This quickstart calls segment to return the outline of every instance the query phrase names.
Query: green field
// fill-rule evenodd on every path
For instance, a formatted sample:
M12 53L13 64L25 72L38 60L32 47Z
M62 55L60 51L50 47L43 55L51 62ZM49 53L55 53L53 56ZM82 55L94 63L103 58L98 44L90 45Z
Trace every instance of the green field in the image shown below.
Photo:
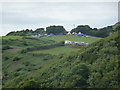
M21 51L23 49L35 47L38 47L43 46L44 48L44 45L49 45L61 42L62 41L68 40L76 42L76 41L81 42L92 43L101 39L102 38L94 37L85 37L70 35L54 35L56 36L46 37L40 37L38 38L30 37L14 36L6 36L2 38L3 40L3 47L8 46L9 46L13 49L6 50L10 52L14 52L16 53L17 51ZM73 51L77 51L81 48L72 48L69 46L61 46L63 47L58 47L42 50L35 50L32 52L37 53L44 53L55 54L55 55L64 53L68 53Z
M77 51L81 49L79 48L73 48L69 46L64 46L60 47L57 47L49 49L41 50L30 52L32 53L36 53L34 54L40 53L51 54L56 55L60 54L64 54Z
M92 43L102 38L94 37L84 37L80 36L68 35L58 35L56 36L46 37L42 37L44 38L56 41L58 42L68 40L76 42L83 42L88 43Z
M101 39L102 38L94 37L84 37L80 36L68 35L55 35L57 36L45 37L41 37L44 39L52 40L58 42L68 40L76 42L81 42L92 43ZM46 53L55 55L68 53L77 51L81 49L82 48L73 48L70 46L64 46L60 47L57 47L49 49L41 50L34 51L30 53Z

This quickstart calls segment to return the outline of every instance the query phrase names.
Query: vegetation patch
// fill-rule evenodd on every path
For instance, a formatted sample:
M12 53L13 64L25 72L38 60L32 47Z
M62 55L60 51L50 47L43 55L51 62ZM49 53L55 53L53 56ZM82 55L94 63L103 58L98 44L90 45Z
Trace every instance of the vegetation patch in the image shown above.
M2 64L3 74L3 88L118 88L120 87L118 75L119 67L118 63L120 62L119 45L120 41L119 34L118 36L119 31L106 38L88 37L81 37L70 35L59 35L48 37L34 38L36 37L16 36L6 36L2 38L3 40L3 46L8 46L13 48L11 49L3 49L3 60ZM67 45L64 45L63 40L79 41L83 42L90 43L90 45L82 47L75 47ZM10 53L13 52L15 53Z

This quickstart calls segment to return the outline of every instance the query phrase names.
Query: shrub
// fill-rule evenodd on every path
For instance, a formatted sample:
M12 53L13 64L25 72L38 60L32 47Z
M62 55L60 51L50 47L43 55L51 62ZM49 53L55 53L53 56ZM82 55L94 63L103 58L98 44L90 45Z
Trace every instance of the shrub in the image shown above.
M26 65L24 66L29 66L30 64L30 62L26 62L22 63Z
M14 57L13 61L17 61L21 59L22 58L15 56L17 57Z
M16 72L13 74L15 77L20 75L19 74L18 72L17 72Z
M10 58L6 56L5 55L4 59L7 60Z
M2 50L5 50L12 49L12 47L8 46L4 46L3 45Z
M17 71L17 72L22 70L24 68L19 68L15 70Z
M27 53L27 51L28 50L25 49L21 50L21 53Z
M18 88L38 88L39 86L38 82L33 79L32 80L24 81L20 82L18 86Z

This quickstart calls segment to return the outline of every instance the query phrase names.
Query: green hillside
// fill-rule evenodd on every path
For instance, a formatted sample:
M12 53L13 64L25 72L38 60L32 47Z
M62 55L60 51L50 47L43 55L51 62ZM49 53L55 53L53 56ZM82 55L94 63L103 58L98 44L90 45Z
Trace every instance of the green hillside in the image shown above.
M15 77L19 76L33 74L35 70L36 71L42 68L52 62L56 62L53 60L52 60L53 58L62 57L70 53L75 52L84 47L80 47L74 48L73 47L68 45L64 45L63 40L64 42L67 38L68 39L72 41L84 41L88 43L97 41L98 40L102 38L90 37L89 38L83 37L79 37L71 35L55 35L57 36L48 37L44 37L38 38L26 36L6 36L2 37L2 56L3 62L2 60L3 67L2 65L3 73L3 87L5 83L5 85L15 78ZM95 39L92 39L93 38Z
M31 52L29 53L37 54L42 53L47 54L51 54L55 55L64 54L77 51L81 49L82 48L73 48L70 46L60 46L62 47L57 47L49 49L41 50L39 50Z
M54 35L56 36L48 37L42 37L44 38L56 41L57 42L68 40L72 41L81 42L92 43L102 38L94 37L84 37L71 35Z
M13 37L3 37L3 46L10 46L6 49L5 47L3 50L3 87L6 88L42 88L76 88L108 88L116 88L120 87L118 75L119 68L118 65L120 55L119 54L119 47L120 39L118 34L117 32L115 33L109 37L99 40L99 38L92 37L88 38L75 37L63 36L55 37L57 36L50 37L36 38L32 39L29 37L17 37L20 38L16 40L15 38L11 39ZM81 41L88 42L93 44L86 46L88 47L80 48L72 48L68 46L64 46L61 41L65 40L67 39L77 41ZM41 49L41 47L43 48L44 46L48 49ZM75 39L72 38L77 38ZM37 45L35 46L32 45Z

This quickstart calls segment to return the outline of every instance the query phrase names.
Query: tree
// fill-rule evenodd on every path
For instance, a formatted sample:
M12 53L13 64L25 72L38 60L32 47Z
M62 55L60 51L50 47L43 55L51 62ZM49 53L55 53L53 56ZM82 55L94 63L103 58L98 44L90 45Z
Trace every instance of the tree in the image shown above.
M89 67L86 63L81 63L79 64L72 69L72 71L75 75L79 75L79 77L77 77L75 87L81 86L79 87L84 87L88 86L87 81L88 77L90 72Z
M40 34L45 34L46 33L44 29L45 28L38 28L33 32Z
M49 34L51 33L56 34L66 34L67 32L64 28L63 26L50 26L46 28L46 33Z
M93 29L91 28L87 25L78 25L80 26L76 26L78 27L73 29L72 28L71 33L74 32L79 33L80 32L85 34L89 34L89 32Z
M75 32L78 33L80 32L85 34L99 37L107 37L108 36L112 33L116 31L117 30L113 30L113 26L109 26L102 28L99 29L95 28L92 29L90 26L86 25L80 25L75 28L71 30L71 33Z

